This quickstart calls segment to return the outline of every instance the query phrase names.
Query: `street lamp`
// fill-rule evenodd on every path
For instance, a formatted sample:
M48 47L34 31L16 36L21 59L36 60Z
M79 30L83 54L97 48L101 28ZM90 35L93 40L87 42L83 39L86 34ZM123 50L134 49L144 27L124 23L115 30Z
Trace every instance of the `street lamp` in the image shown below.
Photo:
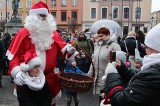
M151 29L153 26L154 19L152 15L151 20Z
M6 0L5 4L6 2L5 6L6 4L6 24L7 22L7 0Z

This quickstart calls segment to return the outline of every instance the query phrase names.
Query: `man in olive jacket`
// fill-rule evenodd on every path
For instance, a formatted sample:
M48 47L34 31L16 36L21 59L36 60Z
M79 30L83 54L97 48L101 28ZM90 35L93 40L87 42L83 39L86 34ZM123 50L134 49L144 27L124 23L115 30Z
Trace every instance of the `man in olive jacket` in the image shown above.
M160 24L158 24L158 25L151 29L146 36L145 40L146 50L146 55L143 60L143 65L140 72L133 74L133 72L128 72L130 71L123 65L121 65L121 62L117 62L117 67L120 67L116 69L113 64L109 63L107 67L109 71L108 70L107 80L106 78L107 90L108 88L107 93L104 104L106 104L110 102L112 106L160 106L160 43L158 39L160 39ZM127 80L131 80L127 83L129 84L125 87L124 86L124 82L127 82ZM132 76L134 76L132 78L128 78ZM110 101L107 100L111 99L110 100Z

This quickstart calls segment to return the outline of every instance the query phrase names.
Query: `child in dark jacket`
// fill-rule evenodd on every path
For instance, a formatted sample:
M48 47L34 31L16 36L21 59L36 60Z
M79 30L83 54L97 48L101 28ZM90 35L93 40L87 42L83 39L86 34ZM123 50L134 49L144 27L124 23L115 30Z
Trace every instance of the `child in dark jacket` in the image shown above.
M27 64L23 63L20 66L20 67L23 72L23 76L25 83L25 85L21 86L17 86L17 97L19 102L19 106L51 106L52 99L49 86L46 80L43 72L40 68L41 64L41 59L37 57L35 58L32 59L34 60L30 60ZM27 55L26 57L28 57Z
M67 66L64 70L64 72L69 72L73 73L82 74L86 75L86 73L84 73L76 66L76 62L74 58L69 58L71 59L67 60L66 65ZM66 97L67 101L67 106L71 106L72 98L73 97L74 98L75 106L78 106L79 102L79 93L76 91L71 91L66 89L63 91L65 91L67 98Z
M90 66L91 62L90 61L84 52L80 52L79 54L79 58L76 59L77 65L79 69L85 73L88 73Z

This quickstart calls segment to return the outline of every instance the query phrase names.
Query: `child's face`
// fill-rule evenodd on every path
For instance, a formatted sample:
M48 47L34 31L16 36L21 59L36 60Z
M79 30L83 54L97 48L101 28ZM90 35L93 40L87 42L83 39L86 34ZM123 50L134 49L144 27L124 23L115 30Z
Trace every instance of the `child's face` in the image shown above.
M76 61L74 59L71 64L72 66L76 66Z
M40 67L38 66L37 66L28 72L30 77L37 77L39 75L40 71Z
M82 53L81 56L83 58L85 58L85 53Z

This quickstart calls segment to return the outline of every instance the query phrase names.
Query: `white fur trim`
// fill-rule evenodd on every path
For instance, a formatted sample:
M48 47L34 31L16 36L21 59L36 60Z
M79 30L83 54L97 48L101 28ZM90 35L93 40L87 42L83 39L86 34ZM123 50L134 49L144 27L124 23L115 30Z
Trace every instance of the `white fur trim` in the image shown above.
M29 68L29 70L33 69L34 67L38 65L41 66L42 65L42 61L41 58L37 57L36 57L32 59L28 62Z
M21 63L20 66L21 70L25 72L29 70L29 65L24 63Z
M14 56L14 55L10 53L11 52L7 50L6 55L8 60L12 60Z
M71 44L67 44L67 45L63 47L61 51L63 55L67 50L67 47L71 46L69 45Z
M21 70L20 66L17 66L13 68L11 72L11 76L14 78L16 78L16 74L21 71Z
M65 59L67 60L71 58L73 58L77 55L80 54L76 51L70 56L72 57L68 58L69 53L66 54Z
M52 99L52 104L51 102L52 105L56 103L60 98L62 94L61 89L58 94Z
M43 14L47 16L49 15L48 10L49 9L43 8L39 8L37 9L33 9L29 11L29 15L38 14Z

